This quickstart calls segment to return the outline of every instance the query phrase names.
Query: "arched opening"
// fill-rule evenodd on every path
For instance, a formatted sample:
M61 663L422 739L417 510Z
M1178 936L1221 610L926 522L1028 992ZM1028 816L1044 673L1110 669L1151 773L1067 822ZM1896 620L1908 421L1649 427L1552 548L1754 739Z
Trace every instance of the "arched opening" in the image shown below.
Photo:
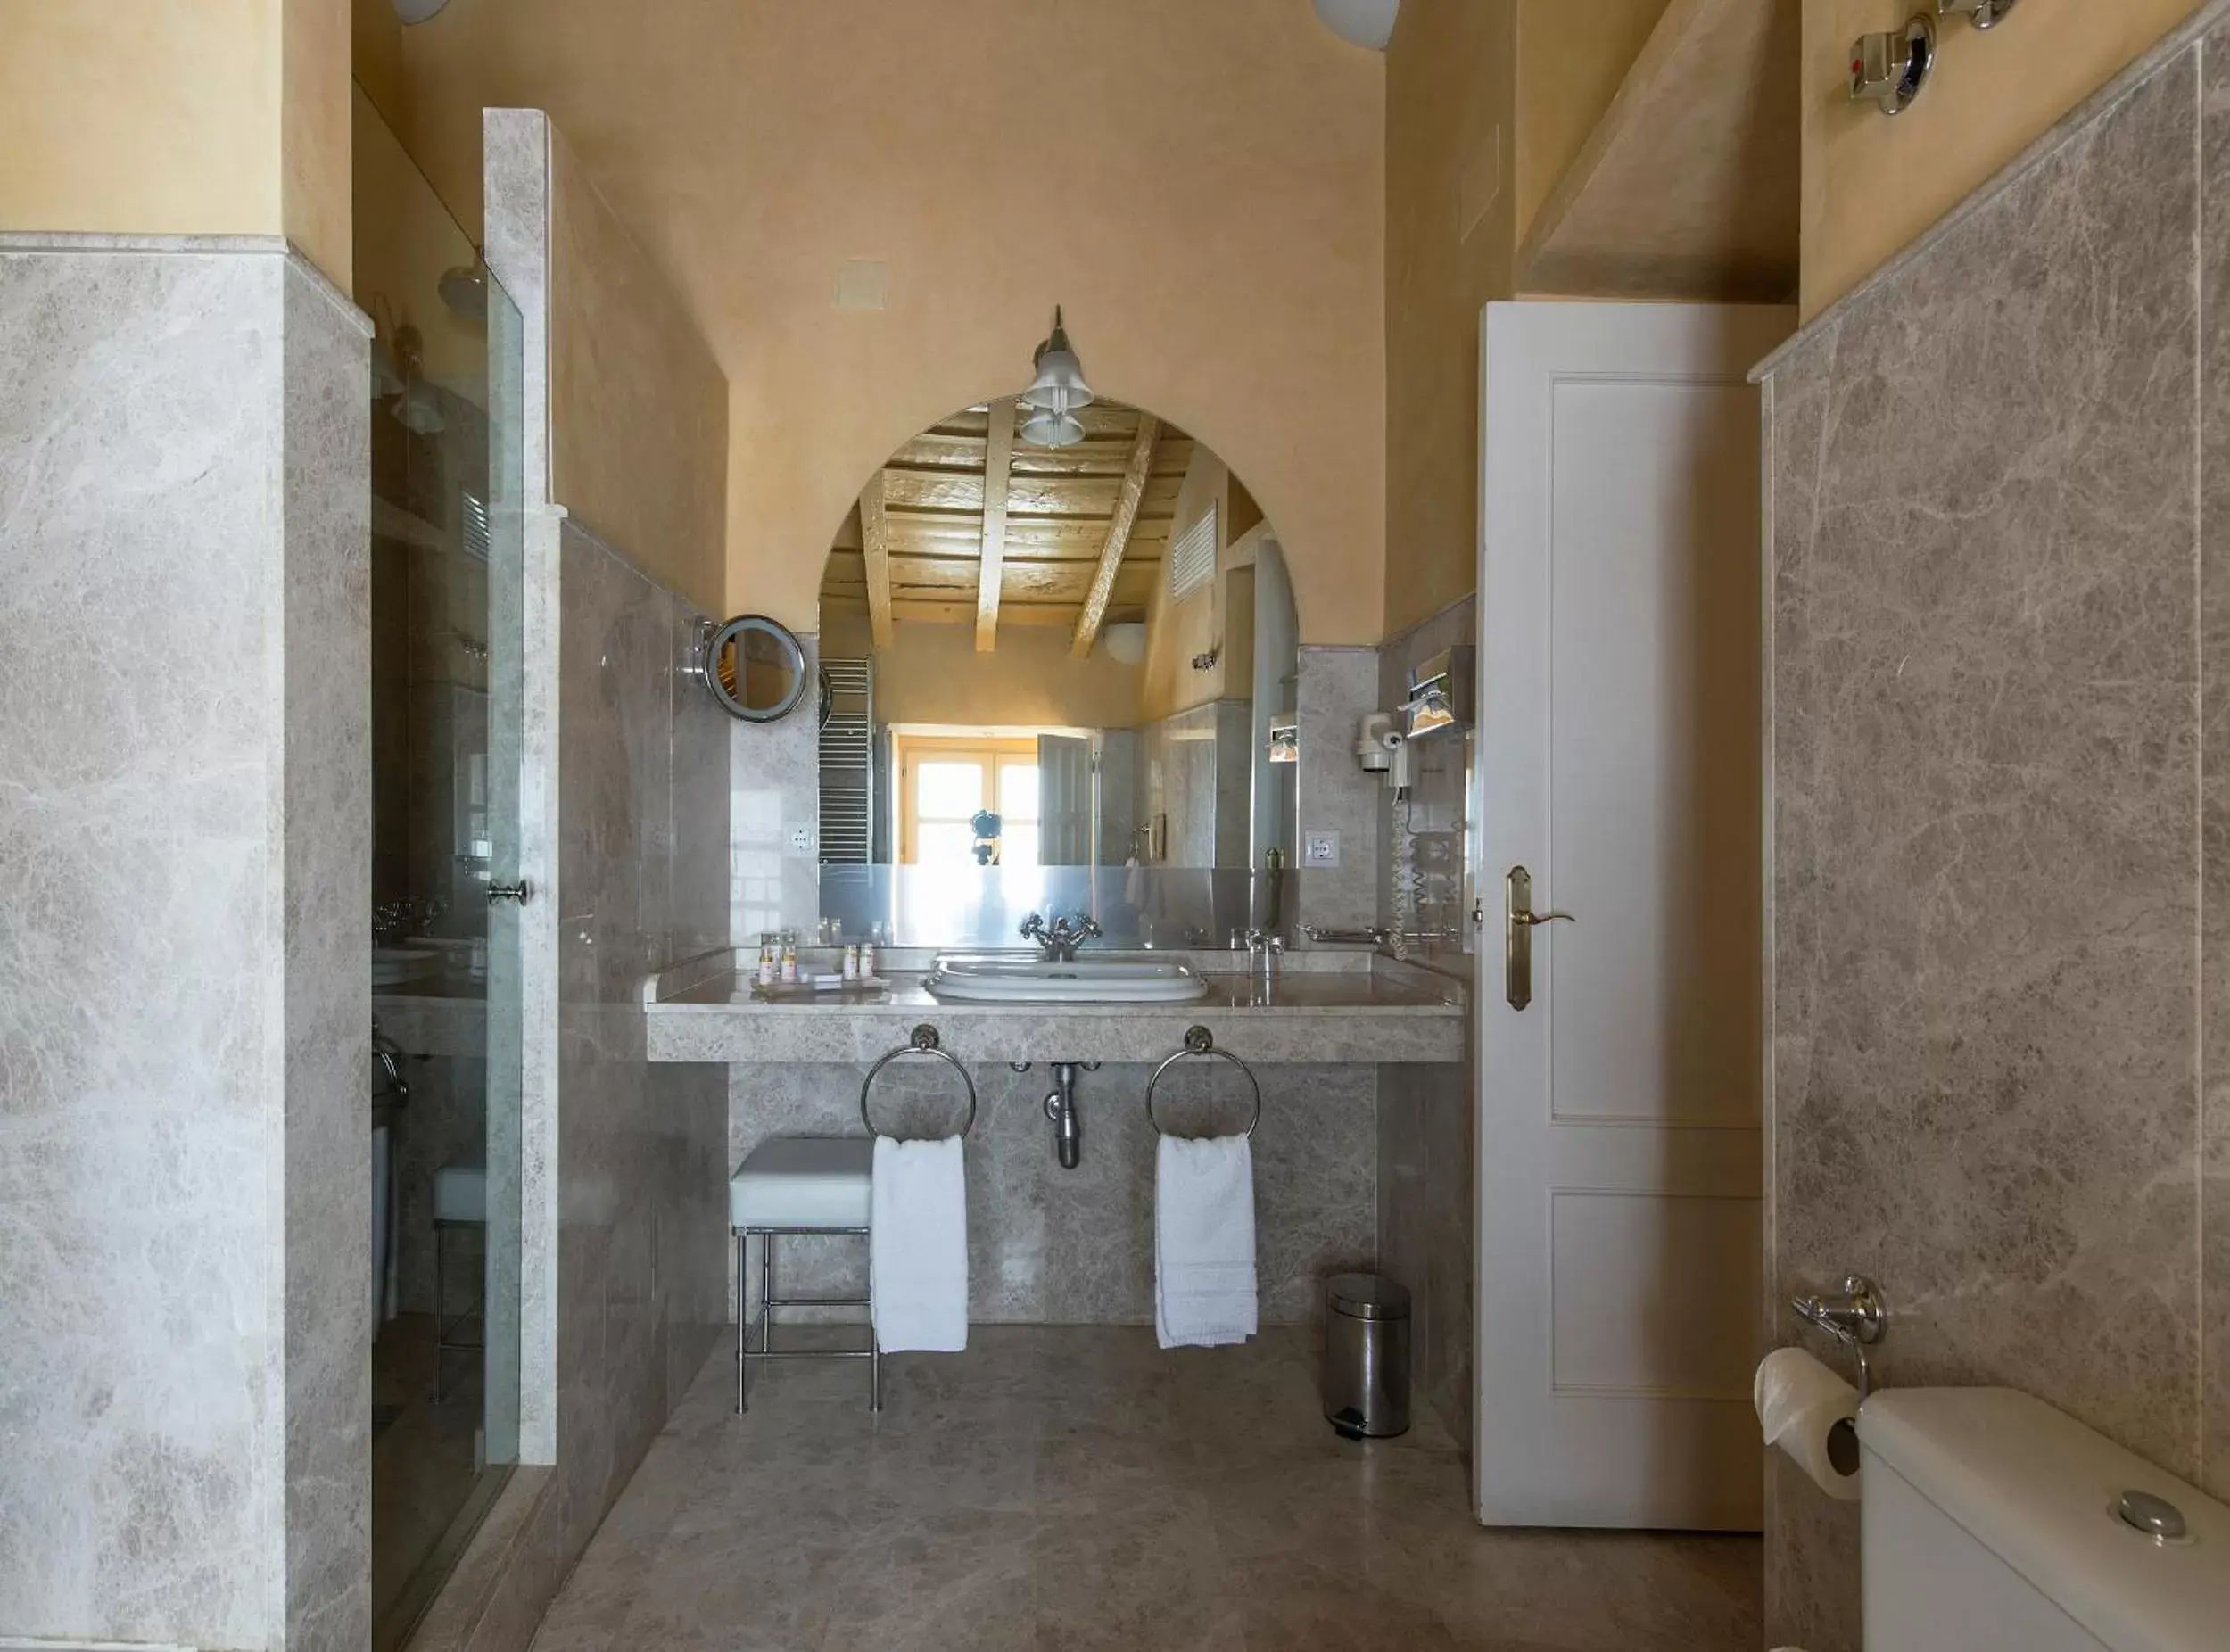
M1082 436L1058 448L1030 442L1009 398L959 409L913 436L869 477L830 547L820 591L819 647L829 705L820 736L822 911L844 929L913 945L1011 945L1026 913L1090 917L1111 946L1221 946L1247 928L1278 926L1295 848L1293 764L1298 613L1276 532L1243 483L1208 446L1145 409L1102 399L1081 411Z

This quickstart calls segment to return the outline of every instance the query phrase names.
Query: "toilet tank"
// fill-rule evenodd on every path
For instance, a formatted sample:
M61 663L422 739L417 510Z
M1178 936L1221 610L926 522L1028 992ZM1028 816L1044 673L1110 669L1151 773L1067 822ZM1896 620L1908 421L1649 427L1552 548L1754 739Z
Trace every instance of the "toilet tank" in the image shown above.
M2036 1399L2008 1389L1941 1389L1886 1391L1869 1398L1860 1412L1864 1652L2220 1652L2230 1646L2230 1510ZM2127 1525L2115 1511L2126 1491L2147 1491L2176 1506L2188 1529L2188 1541L2166 1544Z

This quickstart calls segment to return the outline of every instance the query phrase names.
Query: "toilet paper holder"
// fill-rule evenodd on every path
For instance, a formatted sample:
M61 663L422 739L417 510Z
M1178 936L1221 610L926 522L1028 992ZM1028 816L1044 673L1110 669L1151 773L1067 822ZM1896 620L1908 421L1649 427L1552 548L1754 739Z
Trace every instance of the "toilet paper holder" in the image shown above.
M1883 1340L1892 1314L1877 1284L1865 1275L1853 1273L1846 1276L1840 1293L1796 1296L1789 1305L1797 1316L1854 1353L1858 1367L1858 1392L1862 1402L1871 1392L1871 1368L1867 1350Z

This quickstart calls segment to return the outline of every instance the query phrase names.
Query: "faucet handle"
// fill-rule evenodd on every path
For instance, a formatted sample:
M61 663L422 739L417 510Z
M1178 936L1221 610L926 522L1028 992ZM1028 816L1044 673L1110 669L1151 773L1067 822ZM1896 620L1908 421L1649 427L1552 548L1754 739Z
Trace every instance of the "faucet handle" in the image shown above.
M1021 921L1019 927L1019 933L1023 938L1042 942L1045 937L1045 926L1042 917L1037 912L1030 912Z
M1083 917L1075 932L1085 938L1100 938L1104 934L1102 927L1094 918L1087 914Z

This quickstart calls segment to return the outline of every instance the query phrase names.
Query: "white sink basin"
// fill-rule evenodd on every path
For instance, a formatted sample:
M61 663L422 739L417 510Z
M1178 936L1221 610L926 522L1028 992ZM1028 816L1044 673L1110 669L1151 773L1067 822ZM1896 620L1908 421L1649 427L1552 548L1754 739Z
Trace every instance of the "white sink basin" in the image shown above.
M1177 962L1102 957L1087 954L1072 962L1001 956L940 955L923 981L928 991L942 1001L969 1003L1059 1004L1157 1004L1193 1002L1206 995L1208 984L1189 966Z

